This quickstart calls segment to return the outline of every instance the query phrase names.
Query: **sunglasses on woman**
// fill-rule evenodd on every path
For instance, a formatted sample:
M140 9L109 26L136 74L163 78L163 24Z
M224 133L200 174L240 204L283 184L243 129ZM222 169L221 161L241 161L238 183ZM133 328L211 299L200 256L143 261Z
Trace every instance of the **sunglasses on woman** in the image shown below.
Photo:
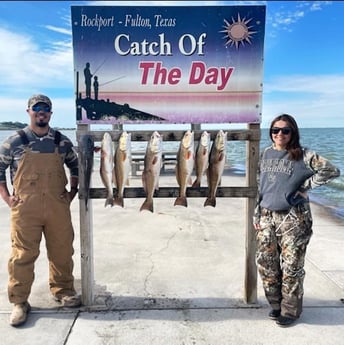
M277 127L272 127L271 129L271 133L273 134L277 134L281 131L283 135L287 135L291 133L292 129L289 127L281 127L283 128Z

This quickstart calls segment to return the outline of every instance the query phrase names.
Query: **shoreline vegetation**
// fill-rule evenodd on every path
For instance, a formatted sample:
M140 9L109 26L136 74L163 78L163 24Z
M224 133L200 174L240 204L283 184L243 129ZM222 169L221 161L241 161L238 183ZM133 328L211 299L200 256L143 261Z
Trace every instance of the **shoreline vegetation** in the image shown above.
M0 130L17 130L25 128L25 127L29 125L27 123L15 122L8 121L6 122L0 122ZM77 128L68 128L54 127L54 129L61 130L74 130Z
M8 122L0 122L0 130L16 130L25 128L27 125L26 123L16 122L6 121Z

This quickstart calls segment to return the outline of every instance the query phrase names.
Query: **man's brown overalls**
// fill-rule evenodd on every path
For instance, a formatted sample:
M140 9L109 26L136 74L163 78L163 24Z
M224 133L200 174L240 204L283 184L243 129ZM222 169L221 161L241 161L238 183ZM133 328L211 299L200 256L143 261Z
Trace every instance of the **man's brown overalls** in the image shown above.
M72 274L73 268L72 256L74 252L73 247L74 233L70 213L70 202L65 191L67 180L62 159L58 152L59 140L55 141L56 147L54 153L36 153L27 148L18 166L13 183L15 194L23 201L11 209L11 230L12 252L8 263L9 277L8 294L11 303L21 303L27 301L31 291L31 287L34 279L34 264L39 254L40 243L43 233L45 237L49 267L49 284L51 292L54 296L60 295L75 295L75 290L73 284L74 279Z

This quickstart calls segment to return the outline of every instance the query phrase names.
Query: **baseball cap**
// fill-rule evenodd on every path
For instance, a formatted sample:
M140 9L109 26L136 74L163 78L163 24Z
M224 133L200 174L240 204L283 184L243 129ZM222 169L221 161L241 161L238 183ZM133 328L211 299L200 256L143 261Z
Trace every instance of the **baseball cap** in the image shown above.
M51 107L52 107L52 104L50 98L42 94L37 94L32 96L31 96L28 101L28 107L30 108L38 103L44 103Z

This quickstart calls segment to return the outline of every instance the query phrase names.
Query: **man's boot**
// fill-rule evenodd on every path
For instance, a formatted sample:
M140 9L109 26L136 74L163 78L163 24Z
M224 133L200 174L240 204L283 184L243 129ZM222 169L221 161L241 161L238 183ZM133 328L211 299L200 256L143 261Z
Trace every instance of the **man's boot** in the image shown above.
M25 323L27 319L27 316L31 308L30 304L28 302L24 302L22 303L14 304L14 305L10 318L10 325L16 327L21 325Z

